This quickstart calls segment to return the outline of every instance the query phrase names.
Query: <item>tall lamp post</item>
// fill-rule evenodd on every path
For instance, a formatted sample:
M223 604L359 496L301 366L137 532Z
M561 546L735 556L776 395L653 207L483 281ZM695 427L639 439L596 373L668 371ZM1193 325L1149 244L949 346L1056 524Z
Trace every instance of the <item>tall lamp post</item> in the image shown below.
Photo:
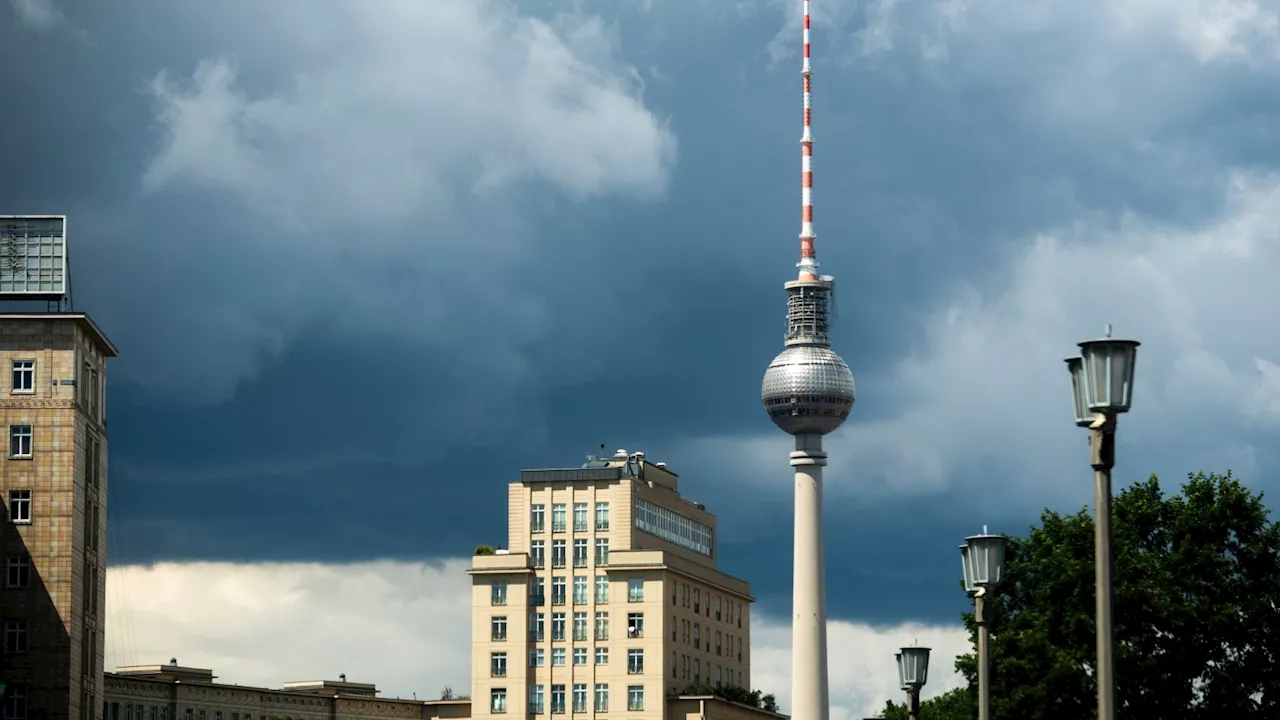
M990 720L990 671L989 638L985 602L987 597L993 595L1002 578L1003 568L1007 545L1007 538L1001 535L990 535L984 525L983 534L966 537L966 544L960 546L966 591L974 598L978 640L978 720Z
M903 647L895 656L897 663L901 687L907 694L907 707L909 718L913 720L919 720L920 708L920 691L927 681L930 647Z
M1113 595L1113 558L1111 544L1111 472L1114 465L1115 433L1118 415L1130 409L1135 360L1139 342L1111 338L1111 326L1107 324L1105 338L1079 343L1082 355L1065 360L1071 375L1076 425L1090 429L1091 464L1095 472L1095 576L1097 660L1095 673L1097 685L1097 720L1115 720L1114 640L1112 611Z

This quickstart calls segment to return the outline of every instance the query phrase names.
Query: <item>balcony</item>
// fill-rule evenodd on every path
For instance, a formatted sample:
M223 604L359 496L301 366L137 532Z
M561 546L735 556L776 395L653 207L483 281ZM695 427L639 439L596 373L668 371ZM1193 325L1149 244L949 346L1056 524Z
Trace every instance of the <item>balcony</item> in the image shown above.
M502 554L472 556L472 567L468 570L468 574L496 574L517 572L530 569L529 555L522 553L507 553L503 550Z

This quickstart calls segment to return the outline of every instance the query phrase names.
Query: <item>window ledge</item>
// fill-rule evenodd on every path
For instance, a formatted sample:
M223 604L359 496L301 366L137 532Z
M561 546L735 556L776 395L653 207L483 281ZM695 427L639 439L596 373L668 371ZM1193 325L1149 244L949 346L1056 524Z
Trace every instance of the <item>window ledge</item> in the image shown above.
M28 461L33 459L33 454L15 455L12 454L8 456L8 459L13 460L26 460Z

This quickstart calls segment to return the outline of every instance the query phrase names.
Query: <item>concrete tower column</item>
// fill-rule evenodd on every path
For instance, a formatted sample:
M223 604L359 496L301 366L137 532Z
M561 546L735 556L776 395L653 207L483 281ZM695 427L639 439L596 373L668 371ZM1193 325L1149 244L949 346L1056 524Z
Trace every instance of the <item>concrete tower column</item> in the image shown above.
M822 435L814 433L795 434L795 451L790 454L790 462L794 469L795 493L793 579L793 624L791 716L794 720L829 720L829 705L824 547L823 542L823 469L827 464L827 455L822 448Z

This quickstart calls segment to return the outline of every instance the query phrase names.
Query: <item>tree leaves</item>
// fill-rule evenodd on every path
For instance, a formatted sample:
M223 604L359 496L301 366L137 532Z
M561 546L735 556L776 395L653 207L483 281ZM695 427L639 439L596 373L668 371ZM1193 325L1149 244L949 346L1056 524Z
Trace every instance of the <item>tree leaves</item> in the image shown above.
M1191 474L1180 495L1165 496L1155 475L1122 491L1113 502L1114 606L1118 714L1128 720L1241 720L1280 717L1280 634L1280 530L1271 520L1260 493L1253 493L1230 474ZM1096 715L1093 535L1093 516L1085 509L1069 516L1046 510L1027 537L1010 539L1004 586L987 603L992 646L992 716L1025 720L1075 720ZM956 667L977 687L974 655L959 657ZM976 628L971 613L964 620L976 642Z

